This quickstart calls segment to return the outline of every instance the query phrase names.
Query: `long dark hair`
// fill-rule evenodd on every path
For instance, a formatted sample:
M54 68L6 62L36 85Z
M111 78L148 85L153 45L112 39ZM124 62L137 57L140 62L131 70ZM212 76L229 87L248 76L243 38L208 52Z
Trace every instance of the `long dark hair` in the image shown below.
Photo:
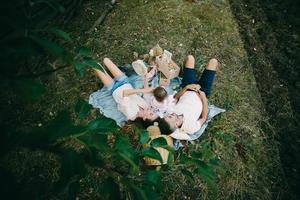
M166 135L168 135L172 133L173 131L170 126L163 118L157 117L156 119L152 120L147 119L143 120L143 118L139 118L141 117L137 118L133 121L132 122L142 129L146 129L150 126L154 125L155 122L159 123L158 124L158 126L161 132L161 134Z

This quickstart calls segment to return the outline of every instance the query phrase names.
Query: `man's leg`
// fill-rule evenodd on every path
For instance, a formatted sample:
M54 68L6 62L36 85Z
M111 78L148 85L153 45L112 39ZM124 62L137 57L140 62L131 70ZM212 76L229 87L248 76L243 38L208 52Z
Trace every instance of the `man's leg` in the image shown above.
M212 58L208 63L200 78L199 83L201 85L201 89L204 93L205 91L206 96L209 96L211 92L212 85L214 80L216 71L219 65L217 59Z
M195 60L193 56L192 55L188 55L185 60L184 65L183 73L183 77L181 86L184 87L189 84L192 84L197 83L196 74L196 72L194 68L195 64Z

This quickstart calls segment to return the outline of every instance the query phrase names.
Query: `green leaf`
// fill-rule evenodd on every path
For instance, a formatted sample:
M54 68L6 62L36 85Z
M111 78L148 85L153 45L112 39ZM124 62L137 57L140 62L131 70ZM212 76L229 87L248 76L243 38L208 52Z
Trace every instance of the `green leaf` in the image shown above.
M145 180L150 183L154 185L155 186L159 186L161 183L161 178L159 173L155 170L150 170L152 171L148 171L145 177Z
M75 135L83 132L84 130L85 132L85 127L81 126L76 126L73 124L71 119L69 113L65 112L62 112L58 114L58 116L52 121L51 121L49 125L45 127L45 131L47 132L49 142L54 142L61 138L66 137L73 135Z
M212 152L209 148L210 147L204 147L202 151L203 159L208 160L213 158L214 156L213 150Z
M174 162L174 156L173 152L169 152L167 163L168 166L171 167L173 166Z
M30 37L36 44L45 49L49 51L55 55L58 56L63 56L65 52L65 49L59 45L55 43L48 40L42 39L36 36L32 35Z
M209 160L209 164L211 164L213 166L219 166L219 161L221 161L217 158L214 158Z
M152 147L162 147L163 146L168 145L166 139L163 137L159 137L157 138L152 140L150 144Z
M145 191L138 187L134 184L131 183L130 185L131 193L132 193L134 197L133 199L144 200L148 200L147 196L145 192Z
M149 140L150 139L149 136L148 131L144 130L140 133L140 143L142 144L146 144Z
M88 124L88 129L92 131L95 131L105 133L113 131L115 131L119 128L118 127L116 123L113 119L107 118L102 118L100 119L96 119L92 121Z
M127 150L120 152L118 152L118 153L120 157L124 160L131 166L134 173L135 173L139 172L139 168L136 162L136 160L137 156L136 156L135 152L131 151L125 151Z
M84 73L84 64L83 64L80 62L74 62L73 64L76 71L79 75L81 77L83 77Z
M200 152L192 152L191 157L195 159L201 159L202 157L202 153Z
M115 139L114 148L117 152L121 159L125 160L128 164L132 166L133 172L138 172L139 168L138 167L138 155L135 149L131 147L131 145L128 139L120 134L117 134Z
M68 112L60 112L54 120L52 120L45 125L44 124L42 128L38 128L33 131L29 133L23 133L18 136L18 139L21 144L25 144L40 147L38 146L43 146L47 145L52 144L55 142L59 139L74 135L80 134L86 130L86 127L82 126L75 126L72 122Z
M86 146L91 147L95 147L97 150L102 151L104 149L108 148L107 139L107 135L98 134L94 133L87 133L83 135L77 137L77 139L84 143Z
M215 173L211 167L205 164L205 165L200 166L194 171L197 173L203 178L209 179L213 181L215 181L216 176Z
M186 169L181 169L182 174L184 174L184 175L192 180L194 180L193 174L188 170Z
M83 177L87 172L83 158L76 152L72 150L66 150L63 155L61 159L60 178L59 183L58 181L57 189L63 189L71 179L72 177L76 176L80 175L79 176Z
M195 171L194 172L200 175L203 180L207 182L210 187L210 189L211 189L213 193L215 193L217 192L216 177L215 173L212 169L212 168L207 165L203 165L205 166L200 166L199 168L195 169Z
M189 163L191 159L185 154L182 152L181 152L179 156L179 160L181 164L185 164Z
M36 101L40 99L42 95L43 93L44 95L45 90L44 86L38 81L31 79L20 79L22 80L17 80L15 83L15 88L17 92L22 98L23 99L29 101Z
M88 66L93 68L100 69L100 66L99 65L94 59L90 58L84 58L82 62L84 64Z
M76 199L77 196L80 190L80 185L78 181L73 181L75 182L71 182L68 186L68 199Z
M78 55L82 56L87 57L91 56L91 52L88 48L84 47L80 47L77 49Z
M112 177L109 177L105 179L101 185L101 190L100 188L101 193L99 195L103 196L105 200L106 199L110 199L112 200L121 199L120 193L120 189L118 184L116 183Z
M83 99L81 97L77 102L75 106L75 112L77 116L81 119L83 119L87 117L89 115L92 108L92 106Z
M44 3L46 4L54 10L62 13L65 11L65 8L59 3L55 1L43 0L36 0L38 1L34 1L34 5L40 3Z
M66 41L72 41L72 40L69 34L60 29L59 29L55 27L51 27L47 30L50 32L58 36L59 37L60 37Z
M149 148L144 148L142 151L142 155L146 157L147 157L160 161L162 164L162 161L163 163L162 158L159 152L155 149L151 147L147 147Z

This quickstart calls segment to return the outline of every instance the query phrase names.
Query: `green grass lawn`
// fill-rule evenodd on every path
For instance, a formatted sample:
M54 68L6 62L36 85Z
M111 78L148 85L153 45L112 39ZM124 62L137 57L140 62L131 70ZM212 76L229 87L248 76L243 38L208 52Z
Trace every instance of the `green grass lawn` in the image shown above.
M119 65L133 62L133 52L141 54L148 53L149 49L157 44L173 53L173 59L180 65L187 54L193 54L198 62L196 68L200 69L210 58L217 58L221 64L220 72L218 72L210 102L228 111L215 118L203 135L192 145L186 146L184 150L188 152L196 151L201 152L203 145L209 145L212 151L220 160L221 165L217 170L217 194L213 193L210 187L200 177L192 181L180 174L172 173L163 175L163 180L180 184L171 185L167 187L165 197L171 199L271 199L281 181L281 170L277 144L274 140L274 130L270 127L268 118L258 92L252 69L249 62L228 2L224 0L196 0L192 1L182 0L123 0L117 3L102 25L98 26L96 30L91 33L86 33L103 11L103 1L90 1L85 4L82 13L67 26L76 42L86 45L92 49L96 58L101 62L104 56L108 56ZM88 95L99 88L99 81L89 72L81 79L75 75L72 68L67 68L56 73L47 84L48 90L40 105L35 105L35 109L43 113L42 120L48 119L50 111L54 113L63 108L73 106L78 96L88 99ZM89 188L97 188L97 177L90 176L90 180L86 180Z

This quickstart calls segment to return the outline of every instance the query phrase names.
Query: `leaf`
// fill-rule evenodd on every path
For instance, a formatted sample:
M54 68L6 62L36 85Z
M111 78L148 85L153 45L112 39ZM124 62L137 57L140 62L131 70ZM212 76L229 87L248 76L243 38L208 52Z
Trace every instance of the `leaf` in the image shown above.
M150 144L152 147L162 147L163 146L168 145L166 139L163 137L159 137L157 138L152 140Z
M83 99L81 97L77 102L75 106L75 112L77 116L81 119L83 119L87 117L90 113L90 111L92 108L92 106Z
M15 81L15 88L17 92L22 98L23 99L29 101L36 101L40 99L43 94L44 94L45 90L44 86L38 81L31 79L23 79Z
M142 188L142 189L146 195L147 199L150 200L156 200L161 199L163 198L159 198L159 194L158 194L157 190L162 190L161 184L159 188L158 185L154 187L149 187L148 185L144 185Z
M147 157L160 161L162 164L162 161L163 163L162 158L159 152L155 149L151 147L147 147L149 148L144 148L142 151L142 155L146 157Z
M69 181L75 176L79 176L83 177L87 172L83 158L76 152L72 150L65 150L65 151L61 159L60 178L56 186L56 190L61 191L59 190L63 190Z
M173 166L174 162L174 156L173 152L169 152L167 163L168 166L171 167Z
M148 131L144 130L140 133L140 143L142 144L146 144L149 140L150 139L149 136Z
M131 165L133 172L136 173L139 171L139 168L136 162L135 163L136 154L135 156L132 152L131 154L131 151L122 151L124 152L119 152L119 156L125 160L129 165Z
M211 181L215 181L216 175L215 177L215 173L211 167L205 164L205 165L200 166L194 171L197 173L203 178L205 177L206 179L210 179Z
M133 170L135 173L138 172L139 168L138 167L138 155L135 149L131 147L131 145L128 139L120 134L117 134L115 139L114 148L117 151L118 155L130 165L131 165Z
M195 159L201 159L202 157L202 153L200 152L192 152L191 157Z
M64 111L57 115L57 117L49 122L41 128L37 128L32 131L33 132L19 134L17 138L19 143L24 144L30 145L34 147L44 147L45 145L49 145L54 143L55 142L59 139L74 135L80 134L86 130L86 127L82 126L75 126L72 122L68 112Z
M179 160L181 164L188 164L186 163L190 162L190 158L185 154L182 152L181 153L179 156Z
M60 37L66 41L72 41L72 40L69 34L60 29L59 29L56 27L51 27L47 30L50 32L58 36L59 37Z
M87 57L91 56L91 52L88 48L84 47L80 47L77 49L78 55L82 56Z
M214 158L209 160L209 164L211 164L213 166L219 166L219 161L221 161L217 158Z
M54 10L62 13L66 10L65 9L61 4L56 1L42 0L38 0L34 2L34 5L40 3L44 3L46 4Z
M58 114L58 115L55 119L50 122L50 124L45 127L45 130L48 136L48 141L50 142L54 142L61 138L67 137L69 136L78 134L83 132L86 128L82 126L75 126L72 122L69 113L65 112L62 112Z
M84 64L88 66L93 68L100 69L100 66L99 65L94 59L90 58L84 58L82 62Z
M105 197L103 198L105 199L109 199L113 200L117 199L121 199L120 192L120 188L118 184L116 183L112 177L109 177L105 179L101 185L101 191L100 195Z
M83 64L80 62L77 62L73 63L73 64L76 71L79 75L81 77L83 77L84 73L84 64Z
M145 192L145 191L138 187L134 184L130 183L131 194L132 193L134 197L134 199L143 200L148 200L147 196Z
M145 180L150 183L154 185L155 186L159 186L161 183L161 178L159 173L155 170L150 170L152 171L148 171L145 177Z
M95 131L105 133L113 131L116 131L118 127L116 123L113 119L107 118L103 118L99 119L96 119L92 121L88 124L88 129L92 131Z
M203 159L208 160L214 157L214 155L213 151L210 150L209 147L204 147L204 149L202 151Z
M212 169L212 168L207 165L203 166L202 166L196 169L195 168L195 172L199 174L202 178L202 179L206 181L210 187L213 193L216 193L217 192L216 177L215 173Z
M107 139L107 135L98 134L94 133L87 133L83 135L77 137L77 139L84 143L86 146L91 147L95 147L97 150L102 151L104 149L108 148Z
M75 182L71 182L68 186L68 199L76 199L77 196L80 190L80 185L78 181L73 181Z
M186 169L181 169L182 174L184 174L184 175L192 180L194 180L193 174L188 170Z
M65 52L65 49L59 45L55 43L48 40L42 39L36 36L32 35L30 36L29 36L36 44L45 49L49 51L55 55L58 56L63 56Z

